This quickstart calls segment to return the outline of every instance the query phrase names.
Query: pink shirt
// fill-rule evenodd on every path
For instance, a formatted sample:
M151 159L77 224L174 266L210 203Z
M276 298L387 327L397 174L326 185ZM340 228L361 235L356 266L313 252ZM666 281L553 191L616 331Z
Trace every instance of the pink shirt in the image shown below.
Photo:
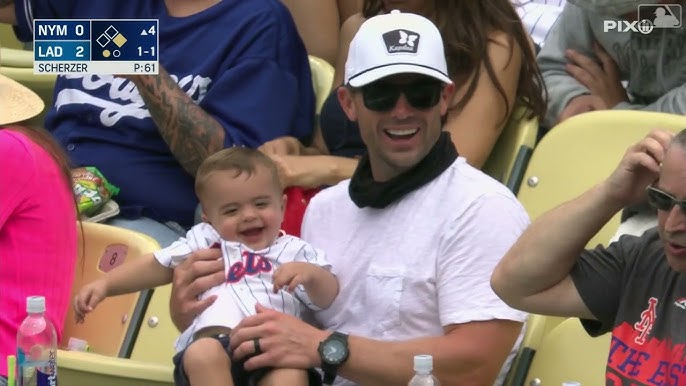
M69 306L77 254L77 237L76 218L72 188L64 183L60 169L49 154L23 134L9 129L0 129L0 375L7 376L6 359L8 355L16 355L16 330L26 315L26 296L41 295L46 297L47 314L56 328L60 340L67 310Z

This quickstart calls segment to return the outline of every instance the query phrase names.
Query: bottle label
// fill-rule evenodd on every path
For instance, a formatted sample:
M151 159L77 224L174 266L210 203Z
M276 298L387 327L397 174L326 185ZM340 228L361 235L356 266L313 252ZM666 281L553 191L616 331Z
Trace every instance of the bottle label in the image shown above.
M35 361L27 360L26 354L20 349L17 351L19 380L18 386L32 385L39 386L57 386L57 375L56 354L55 350L50 350L48 361Z
M50 350L48 367L49 371L45 385L48 386L57 386L57 377L56 354L56 350ZM39 376L39 386L43 386Z
M56 381L56 371L51 374L47 374L39 370L37 372L37 381L36 385L39 386L56 386L57 382Z

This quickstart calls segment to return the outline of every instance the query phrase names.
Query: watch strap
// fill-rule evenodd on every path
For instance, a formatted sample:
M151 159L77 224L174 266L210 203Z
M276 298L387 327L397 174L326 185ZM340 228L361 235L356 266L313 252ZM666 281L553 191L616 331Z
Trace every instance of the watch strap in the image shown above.
M323 384L326 385L332 385L337 375L337 367L339 366L322 363L322 367L321 368L323 372Z

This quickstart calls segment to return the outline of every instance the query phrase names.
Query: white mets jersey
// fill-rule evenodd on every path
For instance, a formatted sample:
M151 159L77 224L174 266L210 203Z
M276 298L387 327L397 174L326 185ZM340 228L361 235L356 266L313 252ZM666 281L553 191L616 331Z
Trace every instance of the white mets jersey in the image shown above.
M192 340L194 333L205 327L214 326L235 327L244 317L255 314L255 305L259 303L272 309L299 317L302 305L314 310L320 310L311 301L302 286L298 286L292 295L283 290L273 293L273 273L281 264L294 261L308 262L330 270L331 266L322 251L314 248L304 241L296 237L282 234L270 247L255 252L241 243L221 240L219 235L209 223L201 223L190 229L185 238L181 238L168 247L158 251L154 255L161 264L168 267L176 267L194 251L213 247L222 249L222 255L225 265L226 282L203 293L200 298L217 295L217 300L194 320L193 324L180 336L176 343L176 350L184 349Z

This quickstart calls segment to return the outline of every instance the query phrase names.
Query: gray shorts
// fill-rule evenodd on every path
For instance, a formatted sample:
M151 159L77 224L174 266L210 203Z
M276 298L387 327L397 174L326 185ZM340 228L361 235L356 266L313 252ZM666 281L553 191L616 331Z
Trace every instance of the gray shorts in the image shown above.
M7 380L8 379L2 376L0 376L0 386L8 386Z

